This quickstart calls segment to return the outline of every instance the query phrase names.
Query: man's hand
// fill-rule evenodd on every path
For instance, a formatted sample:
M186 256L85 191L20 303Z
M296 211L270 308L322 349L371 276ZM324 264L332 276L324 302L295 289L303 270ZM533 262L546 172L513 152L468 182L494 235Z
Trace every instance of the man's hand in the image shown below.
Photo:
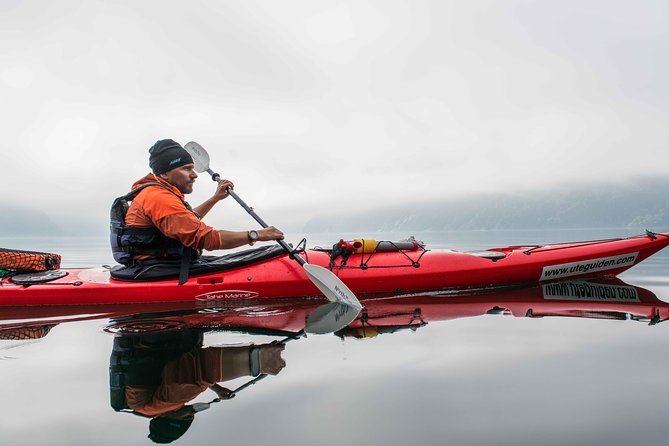
M257 346L260 350L260 355L261 373L272 375L276 375L287 365L281 356L281 354L285 347L285 344L267 344Z
M284 239L284 233L273 226L268 227L257 231L259 236L259 241L265 241L280 240Z
M217 395L221 400L227 400L232 398L236 395L229 389L222 386L218 384L214 384L214 385L210 387Z
M193 209L201 218L208 214L209 211L214 207L216 203L228 197L229 195L227 188L234 189L234 185L231 181L227 180L221 180L218 184L216 191L213 196L198 206Z
M224 179L218 182L217 189L213 197L217 201L223 200L229 196L227 188L234 189L234 184L230 180Z

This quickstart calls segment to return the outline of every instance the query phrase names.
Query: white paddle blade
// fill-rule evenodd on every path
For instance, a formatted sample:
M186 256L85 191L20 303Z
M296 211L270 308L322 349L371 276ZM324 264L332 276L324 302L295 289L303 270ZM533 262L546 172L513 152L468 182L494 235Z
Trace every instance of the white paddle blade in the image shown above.
M200 145L196 142L192 141L185 144L184 149L192 156L195 166L195 171L199 173L207 171L209 168L209 164L210 160L207 151Z
M357 298L351 290L337 277L329 270L319 266L306 263L303 266L304 270L316 287L324 294L326 298L332 302L337 302L348 305L359 310L363 307Z
M356 319L360 309L349 305L338 302L330 302L317 308L307 316L306 326L303 331L313 334L325 334L335 332L345 327Z
M192 403L192 408L194 411L195 412L200 412L209 409L211 405L210 403L201 402L197 402L193 404Z

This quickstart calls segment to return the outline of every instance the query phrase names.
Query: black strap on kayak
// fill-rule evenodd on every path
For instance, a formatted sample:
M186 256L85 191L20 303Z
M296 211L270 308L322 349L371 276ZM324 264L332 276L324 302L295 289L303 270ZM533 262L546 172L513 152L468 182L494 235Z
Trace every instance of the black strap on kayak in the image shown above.
M182 254L180 265L179 278L178 284L182 285L187 282L188 278L191 260L192 254L192 248L188 247L184 247Z
M341 269L345 266L349 258L353 254L353 250L347 248L338 244L334 244L330 254L329 270L333 270L336 266L335 261L340 257L342 258L338 267Z
M289 252L289 257L293 259L295 259L298 254L300 253L304 253L305 257L307 263L309 263L308 256L306 249L306 245L307 241L304 237L296 246L295 248L290 251ZM289 247L292 247L292 244L288 244Z

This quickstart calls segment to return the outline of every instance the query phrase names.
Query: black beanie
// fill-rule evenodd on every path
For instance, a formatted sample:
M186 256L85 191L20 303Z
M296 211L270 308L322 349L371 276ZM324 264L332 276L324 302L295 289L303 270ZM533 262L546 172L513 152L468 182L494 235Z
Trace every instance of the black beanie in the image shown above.
M160 174L184 165L194 163L191 155L178 143L171 139L158 140L149 150L150 155L149 164L154 174Z
M192 415L185 419L173 419L166 416L160 416L152 419L149 424L149 438L155 443L162 444L166 444L170 443L184 435L191 425L194 418Z

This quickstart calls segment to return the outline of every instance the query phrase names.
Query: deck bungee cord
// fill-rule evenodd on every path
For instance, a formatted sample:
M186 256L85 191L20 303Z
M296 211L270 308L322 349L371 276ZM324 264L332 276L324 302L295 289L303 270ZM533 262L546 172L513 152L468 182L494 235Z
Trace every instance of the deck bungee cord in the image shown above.
M331 248L329 270L354 269L366 270L372 268L399 268L410 267L419 268L421 259L429 250L426 249L424 243L418 241L412 236L407 239L395 242L393 241L378 241L370 239L356 239L352 241L347 241L341 240ZM386 265L369 265L376 254L393 252L401 254L400 262L396 264ZM356 265L349 265L348 261L352 254L360 254L360 262ZM420 254L415 258L411 257L407 252L419 252ZM337 265L336 260L341 257L341 262Z

